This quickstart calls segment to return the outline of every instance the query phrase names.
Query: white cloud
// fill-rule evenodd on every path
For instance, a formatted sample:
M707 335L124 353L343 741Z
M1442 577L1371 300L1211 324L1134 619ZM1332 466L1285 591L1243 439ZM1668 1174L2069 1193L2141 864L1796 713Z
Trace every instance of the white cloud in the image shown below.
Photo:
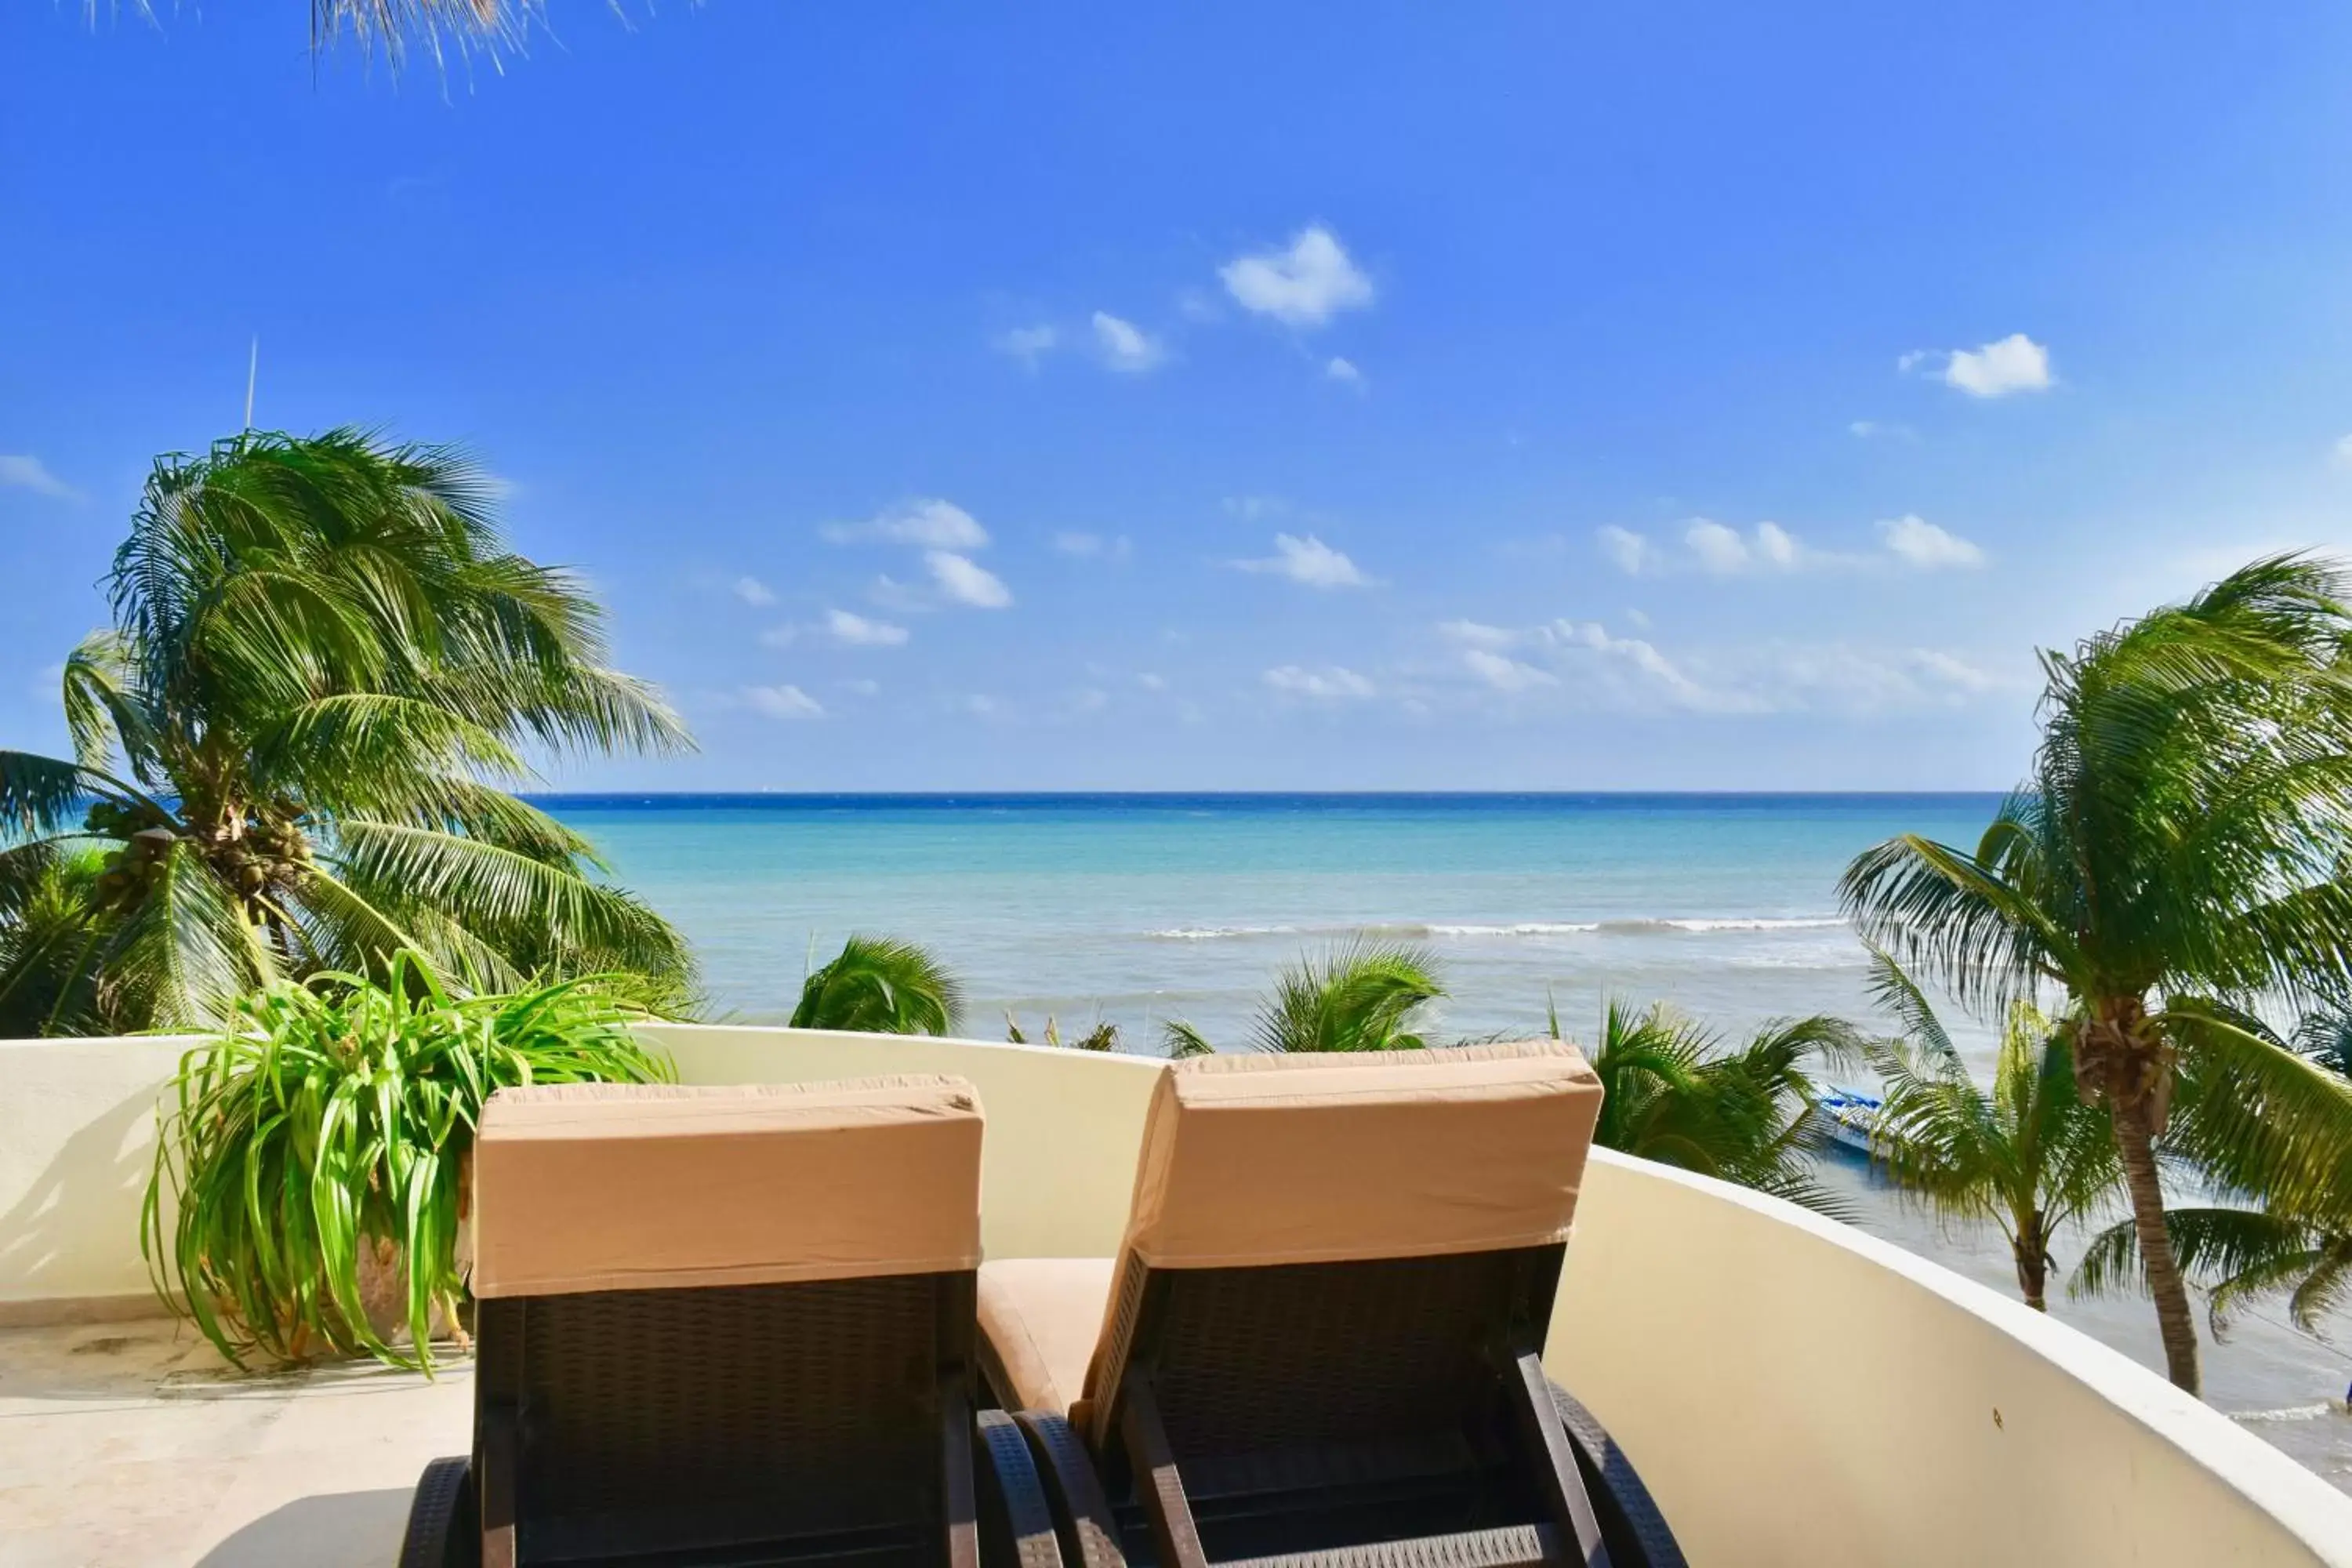
M1049 323L1013 328L997 334L992 341L992 346L998 352L1019 361L1025 366L1034 369L1038 360L1058 345L1060 335L1056 328Z
M981 608L998 609L1009 606L1013 600L1009 590L998 577L963 555L942 550L932 550L925 555L926 563L939 589L952 601Z
M1188 286L1178 291L1176 301L1179 311L1189 320L1204 323L1221 321L1224 315L1217 301L1207 290L1197 287Z
M1218 269L1230 295L1245 309L1300 327L1318 326L1341 310L1369 307L1376 295L1371 280L1355 266L1330 230L1318 225L1300 231L1286 248L1240 257Z
M1755 548L1736 529L1705 519L1694 519L1684 535L1702 571L1717 575L1730 575L1744 573L1763 562L1784 566L1793 561L1794 546L1785 532L1770 524L1775 538L1768 542L1759 528Z
M1622 571L1629 574L1639 574L1655 564L1654 552L1646 538L1637 532L1614 524L1605 526L1597 531L1603 552Z
M1000 706L994 698L984 694L972 694L962 699L960 705L968 713L977 718L992 719L1000 713Z
M1137 675L1135 679L1138 685L1144 689L1155 692L1167 690L1168 683L1164 677L1152 672L1144 672Z
M21 488L52 499L72 500L82 500L80 493L49 470L39 458L29 455L0 455L0 488Z
M1897 374L1907 374L1933 356L1928 350L1913 350L1899 355L1896 362Z
M823 537L834 543L881 542L913 545L929 549L967 551L986 546L990 536L968 511L944 500L922 499L905 503L862 522L825 524L821 531Z
M2043 390L2052 384L2048 349L2021 332L1986 344L1974 351L1959 350L1950 353L1942 376L1945 384L1979 398L1996 397L2021 391Z
M1507 692L1520 692L1536 687L1557 685L1557 677L1534 666L1515 660L1484 647L1471 647L1463 652L1464 664L1477 677L1495 689Z
M1325 544L1311 534L1303 539L1287 534L1276 534L1274 543L1276 553L1273 557L1242 561L1235 563L1241 570L1282 575L1305 585L1320 589L1369 586L1371 582L1346 554Z
M1634 672L1673 705L1706 711L1736 710L1745 705L1702 687L1646 639L1612 637L1601 623L1577 624L1561 622L1553 629L1560 637Z
M1113 561L1125 561L1131 552L1131 542L1126 536L1108 538L1100 534L1083 531L1066 531L1054 534L1053 546L1059 552L1081 559L1108 559Z
M1507 628L1464 619L1443 622L1437 626L1441 635L1472 648L1496 649L1511 647L1521 639L1521 635Z
M1091 318L1097 347L1110 369L1134 374L1156 369L1164 358L1164 346L1132 323L1098 310Z
M732 587L733 594L745 604L754 606L766 606L773 605L777 599L774 593L757 578L748 575L738 577Z
M1992 689L2000 684L1994 677L1957 657L1939 650L1921 648L1911 650L1909 657L1914 665L1932 679L1950 687L1962 693L1974 694Z
M1326 378L1360 389L1365 384L1365 377L1360 368L1345 357L1334 356L1326 363L1325 371Z
M792 646L800 637L802 627L789 624L782 624L765 629L759 636L759 640L763 646L781 648Z
M1286 513L1289 510L1288 503L1279 498L1257 496L1225 497L1220 504L1228 515L1243 521L1257 521Z
M832 609L827 612L824 630L836 641L845 646L861 647L894 647L905 645L910 637L907 627L839 609Z
M1261 679L1268 689L1287 695L1324 701L1359 700L1373 696L1376 689L1370 679L1343 667L1330 666L1314 669L1290 665L1265 669Z
M2334 461L2340 466L2352 468L2352 433L2339 437L2332 444L2331 452Z
M1963 706L1989 693L2023 688L1945 649L1772 641L1698 648L1672 655L1646 637L1614 635L1601 623L1561 620L1527 628L1510 628L1467 621L1445 623L1439 629L1461 646L1460 666L1482 683L1506 692L1557 691L1569 704L1639 710L1667 709L1708 715L1745 715L1788 711L1822 711L1861 715ZM1503 649L1529 650L1514 658Z
M1985 563L1986 554L1980 547L1913 513L1879 523L1887 550L1907 565L1922 570L1978 567Z
M743 689L741 698L754 710L767 717L781 720L802 720L823 717L825 710L819 702L796 685L782 684L771 686L755 686Z
M1775 523L1769 521L1758 523L1755 533L1757 553L1762 562L1784 570L1793 568L1798 561L1798 546L1792 536Z
M1919 439L1917 432L1908 425L1867 419L1851 421L1847 427L1851 435L1861 439L1893 439L1906 443L1915 443Z

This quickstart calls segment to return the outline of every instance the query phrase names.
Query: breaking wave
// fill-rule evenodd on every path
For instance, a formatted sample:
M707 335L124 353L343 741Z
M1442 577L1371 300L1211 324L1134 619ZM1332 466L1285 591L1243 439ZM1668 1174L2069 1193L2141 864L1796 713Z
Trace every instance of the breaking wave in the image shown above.
M1386 922L1304 927L1287 924L1172 927L1148 931L1152 939L1196 942L1279 936L1395 938L1412 940L1436 938L1475 939L1537 938L1597 934L1607 935L1747 933L1845 928L1847 921L1836 916L1771 917L1632 918L1583 921L1528 921L1502 923Z

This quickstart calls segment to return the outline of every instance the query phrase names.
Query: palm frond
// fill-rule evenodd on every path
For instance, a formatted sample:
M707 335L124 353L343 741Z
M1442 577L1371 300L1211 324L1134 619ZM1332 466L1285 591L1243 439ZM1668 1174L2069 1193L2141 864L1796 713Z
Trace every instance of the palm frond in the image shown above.
M107 944L104 961L108 987L133 998L128 1009L152 1029L181 1030L215 1028L231 1015L239 997L278 978L278 960L247 918L236 896L221 883L189 840L173 839L136 872L144 887Z
M415 929L419 912L441 910L523 973L559 975L627 970L656 977L690 977L693 961L682 937L634 896L562 866L477 838L394 822L348 818L338 823L331 858L342 882L405 927Z
M1902 835L1861 854L1843 873L1839 886L1840 902L1867 942L1934 976L1964 1003L1999 1006L2032 994L2038 982L2064 974L2079 962L2073 941L2000 869L1958 849L1914 835Z
M1420 1047L1424 1041L1408 1028L1412 1014L1444 994L1432 955L1418 947L1355 942L1305 956L1278 973L1272 994L1254 1024L1256 1049L1274 1052L1367 1051Z
M2259 1198L2274 1211L2309 1215L2337 1214L2352 1224L2352 1082L2291 1049L2266 1031L2251 1027L2232 1010L2200 998L2177 997L2158 1017L2178 1046L2182 1061L2165 1145L2237 1193Z
M1162 1026L1162 1038L1165 1054L1173 1060L1216 1054L1215 1048L1202 1032L1188 1021L1181 1019L1170 1019Z
M789 1026L793 1027L889 1034L950 1036L961 1027L965 996L963 984L928 952L916 944L892 938L852 935L835 958L808 975Z

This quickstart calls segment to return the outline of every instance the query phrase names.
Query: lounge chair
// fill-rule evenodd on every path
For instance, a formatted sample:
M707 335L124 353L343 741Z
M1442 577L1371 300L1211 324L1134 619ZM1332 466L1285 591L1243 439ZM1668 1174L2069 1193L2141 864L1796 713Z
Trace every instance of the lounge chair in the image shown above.
M1001 1414L975 1420L973 1347L982 1113L971 1085L951 1077L898 1077L802 1086L730 1089L569 1086L500 1091L488 1102L474 1152L476 1381L473 1454L429 1466L413 1504L402 1568L544 1563L856 1564L865 1568L1055 1568L1059 1559L1043 1495L1019 1435Z
M1443 1050L1328 1056L1223 1056L1175 1063L1150 1101L1126 1234L1117 1259L1016 1259L984 1263L978 1277L983 1375L1030 1438L1054 1501L1066 1560L1086 1568L1148 1559L1168 1568L1497 1568L1563 1563L1679 1568L1683 1560L1646 1490L1588 1413L1548 1383L1539 1362L1601 1089L1581 1057L1558 1041Z

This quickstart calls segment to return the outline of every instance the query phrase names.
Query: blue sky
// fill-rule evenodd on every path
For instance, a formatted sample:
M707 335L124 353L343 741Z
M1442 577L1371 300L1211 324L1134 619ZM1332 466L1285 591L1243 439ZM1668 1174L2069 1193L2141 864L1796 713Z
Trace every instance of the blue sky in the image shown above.
M619 24L589 0L554 0L556 28L501 74L306 58L303 7L288 0L87 26L79 5L8 6L0 31L0 738L60 745L54 665L104 611L98 583L153 453L199 447L239 423L248 342L260 339L258 424L303 430L348 421L468 446L509 486L507 517L523 549L583 571L612 606L619 661L664 683L701 738L697 757L566 769L566 786L650 788L1224 787L1892 788L2003 786L2030 748L2033 651L2176 595L2262 549L2345 542L2352 486L2351 15L2339 7L1732 5L803 7L719 0Z

